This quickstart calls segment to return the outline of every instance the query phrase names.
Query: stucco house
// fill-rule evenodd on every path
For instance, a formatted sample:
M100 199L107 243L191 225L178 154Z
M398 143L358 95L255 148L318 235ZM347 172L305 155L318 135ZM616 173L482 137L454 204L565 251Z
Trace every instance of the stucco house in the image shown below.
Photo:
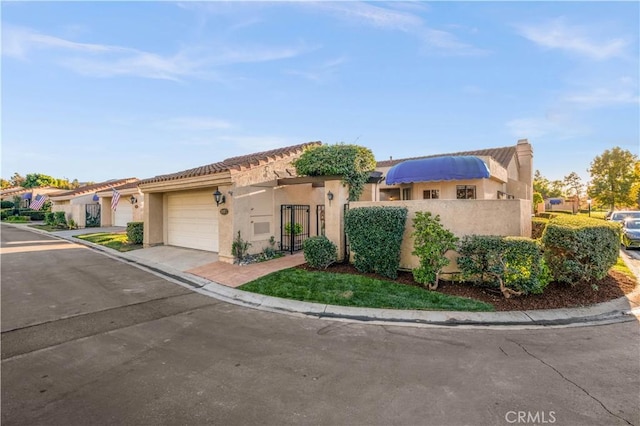
M84 186L71 190L59 192L49 196L52 203L52 212L56 212L61 211L66 213L67 220L72 219L76 223L79 228L92 227L97 227L101 225L101 209L100 200L96 193L101 191L110 190L114 187L127 183L137 181L137 178L125 178L98 183Z
M17 187L13 187L0 191L0 200L13 202L16 198L20 200L18 207L26 209L30 207L31 202L37 198L38 196L55 194L61 192L61 189L48 186L29 188Z
M514 146L482 149L478 150L383 161L378 162L376 170L384 175L385 179L379 186L379 201L415 200L426 199L532 199L532 161L533 153L531 144L526 139L522 139Z
M412 221L418 211L427 211L440 216L442 225L461 238L467 235L494 235L530 237L533 190L533 149L527 139L521 139L515 146L511 146L395 160L388 160L377 163L377 171L384 174L386 180L370 188L358 202L349 203L351 208L386 205L407 207L408 218L401 250L401 268L413 268L418 266L418 258L413 256ZM450 272L456 269L454 261L446 271ZM455 259L455 253L449 253L450 258Z
M96 194L99 199L101 213L100 218L100 226L106 227L111 226L126 226L130 222L142 222L144 219L144 196L138 187L139 180L136 180L115 186L107 190L97 192ZM120 195L114 208L113 209L114 190Z
M144 246L169 245L218 252L220 261L233 262L232 244L239 231L242 239L251 243L251 251L257 252L268 245L272 236L280 244L282 234L288 223L300 223L304 229L296 237L296 242L302 238L316 234L318 227L314 226L321 218L320 206L324 205L324 188L313 183L303 183L296 185L283 185L281 179L297 176L292 161L300 156L305 148L320 144L320 141L301 144L227 159L222 161L178 172L141 180L138 186L144 197Z

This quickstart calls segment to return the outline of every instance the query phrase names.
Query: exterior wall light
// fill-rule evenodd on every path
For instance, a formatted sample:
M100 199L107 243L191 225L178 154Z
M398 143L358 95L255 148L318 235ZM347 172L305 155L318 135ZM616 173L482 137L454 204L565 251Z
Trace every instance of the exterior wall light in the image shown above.
M226 200L224 195L218 190L216 190L213 194L217 206L219 206L220 204L224 204Z
M334 195L330 190L327 194L327 197L329 201L330 206L331 204L332 199L333 201Z
M133 195L130 197L130 201L132 205L136 203L137 202L137 198Z

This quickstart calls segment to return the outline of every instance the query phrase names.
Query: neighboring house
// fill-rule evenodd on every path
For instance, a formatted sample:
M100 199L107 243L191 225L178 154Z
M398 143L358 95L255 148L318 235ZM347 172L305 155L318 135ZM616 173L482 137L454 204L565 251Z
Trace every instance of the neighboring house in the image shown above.
M30 207L31 202L41 195L48 195L58 193L62 190L61 189L47 186L45 187L26 188L20 187L16 187L10 188L0 191L0 200L13 202L17 197L20 201L18 207L26 209Z
M316 235L321 217L321 209L324 205L324 187L313 183L303 183L295 185L282 184L282 179L297 176L292 161L300 156L305 148L321 144L318 141L231 158L215 163L183 171L140 180L139 187L144 196L144 246L169 245L218 252L220 261L233 262L232 245L239 232L242 239L251 243L250 252L258 252L268 246L271 236L285 248L288 238L284 238L285 228L291 230L290 220L301 224L302 228L296 237L296 242L307 236Z
M478 150L378 162L376 170L383 173L387 178L379 186L379 201L415 200L426 199L476 199L480 200L495 199L523 199L532 200L532 164L533 150L527 139L522 139L514 146Z
M60 211L65 212L67 220L73 220L79 228L92 227L97 227L101 225L101 209L100 200L96 193L107 190L131 182L137 181L136 177L123 179L113 180L81 187L71 190L59 192L49 196L52 204L52 212L56 212Z
M142 222L144 219L144 196L138 187L138 179L112 188L104 191L97 192L96 194L99 199L99 203L101 207L101 226L126 226L130 222ZM114 189L120 195L114 207Z
M439 215L442 225L461 238L467 235L531 236L533 150L528 141L523 138L515 146L479 150L379 162L376 170L385 174L385 181L373 186L358 202L350 203L350 208L385 205L407 207L408 215L401 251L400 267L411 268L418 266L418 259L413 254L412 221L418 211L428 211L435 215ZM446 271L451 272L456 270L455 261ZM455 258L455 253L450 253L448 257Z
M579 211L579 198L575 196L570 198L548 198L544 200L545 211L549 212L556 211L569 211L575 214Z

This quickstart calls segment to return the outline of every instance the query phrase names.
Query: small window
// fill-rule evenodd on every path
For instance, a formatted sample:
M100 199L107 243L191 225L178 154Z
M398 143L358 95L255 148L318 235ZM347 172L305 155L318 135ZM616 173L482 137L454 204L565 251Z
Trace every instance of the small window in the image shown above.
M474 185L459 185L457 186L456 187L456 191L457 199L476 199L476 186Z
M411 188L403 188L402 191L402 199L405 200L411 200Z
M431 189L429 190L424 190L423 193L423 199L439 199L439 190L437 189Z
M514 195L508 194L502 191L498 191L497 194L497 199L515 199Z

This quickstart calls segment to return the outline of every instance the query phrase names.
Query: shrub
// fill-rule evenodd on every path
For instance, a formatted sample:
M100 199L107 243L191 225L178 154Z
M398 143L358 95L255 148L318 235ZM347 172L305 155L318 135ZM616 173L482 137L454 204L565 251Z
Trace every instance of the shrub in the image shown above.
M357 145L338 144L334 145L320 145L311 147L305 150L299 158L293 162L295 168L298 175L315 176L325 176L338 175L342 177L342 183L349 186L349 201L357 201L362 193L372 171L376 168L375 157L370 149Z
M58 212L54 212L54 226L55 226L59 228L68 228L65 212L61 211L56 211Z
M0 210L0 220L5 220L10 216L13 211L12 207L8 209L4 209Z
M242 239L240 230L238 231L237 236L232 243L232 255L236 258L239 263L247 256L248 249L251 245L251 243Z
M305 261L312 267L316 269L325 269L337 260L337 246L325 236L317 236L306 239L303 243L303 248Z
M613 223L581 216L560 216L550 221L542 237L545 258L550 268L555 280L575 285L579 281L589 282L603 278L607 275L608 271L616 262L619 256L620 240L620 227L617 223ZM598 288L594 285L594 289Z
M420 260L420 267L413 269L412 273L415 281L422 284L428 284L429 289L433 290L437 289L438 285L439 275L443 267L449 264L449 260L445 256L446 252L455 249L458 238L451 232L443 227L438 216L432 216L430 212L416 212L416 216L413 220L414 231L412 235L414 238L414 250L412 254L417 256Z
M547 219L551 219L557 217L555 216L559 216L557 214L549 212L541 212L543 213L539 213L538 216L539 217Z
M532 233L531 238L536 239L540 239L542 236L545 228L549 221L549 220L544 218L538 217L532 219Z
M520 237L486 236L473 235L464 237L458 248L459 255L458 264L464 279L498 288L507 299L511 296L531 293L540 294L552 279L544 260L540 245L537 241L528 238Z
M23 216L17 215L15 216L8 216L6 219L7 222L12 222L19 223L30 222L30 220L31 220L29 216Z
M348 210L345 216L345 230L349 240L350 247L354 254L354 266L361 272L374 272L386 277L396 279L400 260L400 251L407 215L407 209L403 207L365 207Z
M143 228L144 222L127 222L126 232L128 241L132 244L143 244Z
M67 225L69 230L76 229L78 229L78 226L76 222L71 217L68 221L68 225Z
M284 230L286 235L292 235L290 234L297 235L302 234L303 230L303 226L299 223L295 223L287 222L285 225Z
M11 209L14 207L14 203L11 201L7 200L4 200L0 201L0 209Z
M27 216L29 216L32 221L39 221L44 220L44 219L45 212L43 211L37 210L24 209L20 210L20 215Z
M53 212L46 212L44 216L44 220L46 225L50 226L54 226L55 224L55 216Z

